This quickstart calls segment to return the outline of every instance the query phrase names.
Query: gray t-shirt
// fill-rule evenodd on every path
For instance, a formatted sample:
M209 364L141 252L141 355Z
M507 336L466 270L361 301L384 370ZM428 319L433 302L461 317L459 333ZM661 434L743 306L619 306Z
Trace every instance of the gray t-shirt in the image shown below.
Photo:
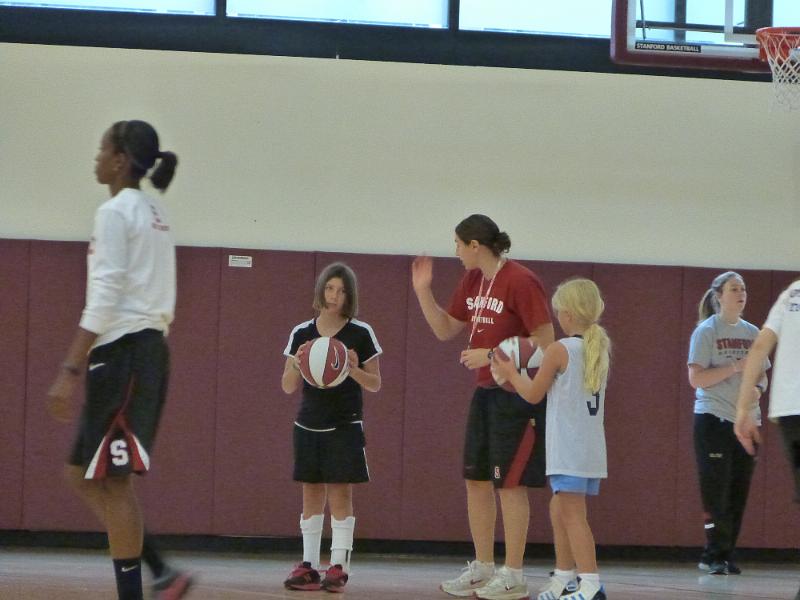
M759 332L758 328L741 318L735 325L728 324L717 315L713 315L698 325L692 333L687 364L695 364L703 368L713 368L726 366L736 360L744 358ZM731 422L736 421L736 406L742 375L739 371L715 385L704 388L697 388L694 409L694 414L710 414ZM755 415L757 423L761 422L760 408ZM767 370L770 365L767 359L763 368Z

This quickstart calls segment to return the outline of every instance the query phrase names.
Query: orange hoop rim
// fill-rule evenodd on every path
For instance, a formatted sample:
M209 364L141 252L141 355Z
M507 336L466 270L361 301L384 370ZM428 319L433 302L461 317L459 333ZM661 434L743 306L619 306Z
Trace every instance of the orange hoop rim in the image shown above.
M779 45L781 41L786 41L792 44L791 48L800 47L800 27L764 27L756 30L756 39L759 44L759 56L762 61L766 62L768 58L767 50L766 46L769 41L777 41ZM789 47L780 47L780 58L784 60L788 57L788 52L781 52Z

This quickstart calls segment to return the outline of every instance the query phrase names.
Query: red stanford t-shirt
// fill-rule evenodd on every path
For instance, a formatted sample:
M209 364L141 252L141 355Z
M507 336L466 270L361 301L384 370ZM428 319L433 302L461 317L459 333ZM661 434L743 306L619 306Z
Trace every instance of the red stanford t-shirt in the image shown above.
M489 280L483 280L483 306L471 344L471 348L493 348L503 340L512 336L527 336L539 326L552 322L543 286L538 277L529 270L516 262L507 260L496 276L488 297ZM472 269L465 274L453 294L448 312L453 318L467 323L467 336L472 329L476 311L476 303L483 277L481 269ZM490 387L495 384L488 365L477 370L477 386Z

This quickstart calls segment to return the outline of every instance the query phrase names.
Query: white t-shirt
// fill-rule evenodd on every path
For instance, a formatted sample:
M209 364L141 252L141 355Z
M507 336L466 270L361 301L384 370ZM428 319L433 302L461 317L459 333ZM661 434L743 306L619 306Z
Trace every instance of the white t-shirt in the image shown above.
M606 381L597 394L590 394L584 386L583 338L571 337L556 341L566 348L568 355L568 364L565 371L557 375L548 393L546 420L546 475L567 475L586 478L607 478L606 446L604 428Z
M168 221L161 201L139 190L126 188L97 208L93 235L88 252L88 265L86 303L80 323L80 327L98 334L94 347L109 343L127 334L151 328L167 332L174 315L176 287L175 249Z
M795 281L779 297L771 309L764 326L774 332L778 339L770 397L769 418L774 419L785 416L800 415L800 281Z

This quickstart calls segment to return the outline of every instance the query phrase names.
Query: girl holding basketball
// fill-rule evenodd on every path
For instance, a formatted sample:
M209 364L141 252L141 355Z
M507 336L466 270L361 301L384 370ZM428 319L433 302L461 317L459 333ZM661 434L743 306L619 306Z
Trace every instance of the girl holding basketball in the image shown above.
M549 583L537 596L537 600L605 600L606 595L598 576L594 538L587 520L586 495L598 495L601 478L607 478L606 447L603 421L610 352L609 338L598 322L605 307L597 286L588 279L576 279L561 283L551 300L561 328L568 336L551 345L545 350L541 366L533 379L515 369L511 361L494 357L492 369L511 383L522 397L533 404L538 404L547 396L547 473L553 493L550 506L550 513L555 543L556 567ZM581 582L578 588L575 581L576 569Z
M302 402L294 426L294 480L302 482L303 504L300 526L303 542L303 559L284 582L285 588L293 590L324 590L341 593L347 581L355 521L352 498L352 484L367 482L369 478L364 447L362 388L376 393L382 385L378 359L382 350L372 329L368 324L354 318L358 311L358 296L356 276L350 267L342 263L333 263L325 268L316 281L313 304L317 317L293 327L285 352L286 361L281 383L284 393L291 394L302 385ZM299 365L311 341L322 336L337 338L348 348L349 376L337 387L321 389L312 386L302 378ZM322 579L319 572L321 540L326 502L330 509L332 525L331 564Z
M86 303L79 326L48 396L50 412L61 421L72 419L72 397L82 375L85 379L86 397L78 432L65 477L107 530L120 600L140 600L142 596L141 559L153 572L155 597L182 598L192 581L190 577L166 566L143 528L139 505L130 475L149 471L151 452L166 396L169 371L169 351L165 338L173 318L176 294L175 251L168 219L161 199L141 191L140 182L154 166L150 179L157 189L165 192L173 177L178 159L173 153L160 151L158 135L151 125L139 120L115 122L103 135L95 162L96 181L108 187L111 197L97 209L92 240L89 247Z
M754 458L744 451L735 436L736 404L746 356L758 333L757 327L741 318L747 299L745 283L739 274L729 271L716 276L699 304L699 322L691 337L688 360L689 382L696 391L694 406L694 443L705 521L706 544L699 564L700 569L716 575L739 574L740 570L733 561L733 554L741 526L755 463ZM765 373L769 366L769 361L762 361L762 369L757 386L762 394L768 382ZM760 424L760 411L756 410L753 418Z
M465 597L476 595L487 600L526 599L530 596L522 569L529 519L528 487L542 487L544 483L544 406L532 407L516 395L496 386L489 369L491 350L506 337L529 335L538 346L545 347L553 341L554 334L546 299L541 282L531 271L504 256L510 247L510 238L486 215L474 214L463 220L455 229L456 254L467 271L453 294L447 311L436 302L431 288L433 276L432 259L425 256L416 257L412 267L412 282L425 318L437 338L444 341L455 337L465 329L469 332L466 347L460 354L460 364L476 372L477 386L470 407L465 441L463 473L466 483L469 523L476 557L458 578L442 582L440 588L449 595ZM502 510L506 549L504 566L496 571L493 556L496 513L495 491L499 496Z

